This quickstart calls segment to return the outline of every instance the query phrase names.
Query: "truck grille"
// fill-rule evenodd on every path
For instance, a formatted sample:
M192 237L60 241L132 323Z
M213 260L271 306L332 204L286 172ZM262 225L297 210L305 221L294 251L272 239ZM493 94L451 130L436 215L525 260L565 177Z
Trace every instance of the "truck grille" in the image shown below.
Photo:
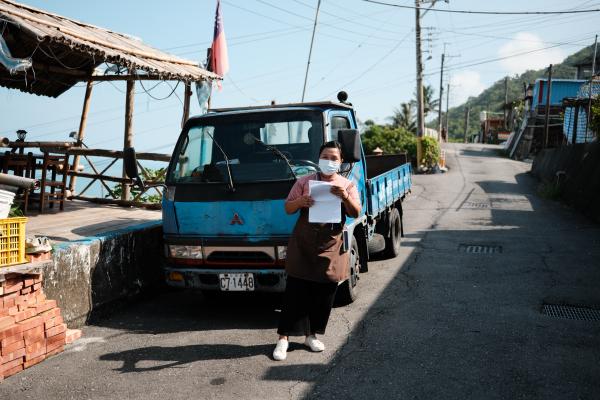
M207 257L206 262L232 262L241 263L245 262L256 263L273 263L274 261L272 257L262 252L244 252L214 251Z

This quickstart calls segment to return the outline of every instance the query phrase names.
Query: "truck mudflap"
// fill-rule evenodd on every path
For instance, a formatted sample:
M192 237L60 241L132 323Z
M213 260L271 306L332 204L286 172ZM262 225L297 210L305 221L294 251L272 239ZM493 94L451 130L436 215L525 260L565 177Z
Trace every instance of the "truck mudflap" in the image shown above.
M284 292L286 284L286 273L284 269L236 269L232 270L214 269L180 268L164 267L166 284L173 287L220 291L247 291L270 292Z

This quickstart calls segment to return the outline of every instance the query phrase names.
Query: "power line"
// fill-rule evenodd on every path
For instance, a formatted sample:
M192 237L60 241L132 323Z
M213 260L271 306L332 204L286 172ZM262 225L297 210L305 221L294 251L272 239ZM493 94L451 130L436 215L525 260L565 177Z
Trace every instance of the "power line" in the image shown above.
M303 26L291 24L276 18L263 14L257 12L241 6L233 4L228 1L223 1L223 3L231 7L237 8L252 14L257 15L262 17L276 22L282 24L294 27L302 30L306 30L311 29ZM357 43L357 41L343 37L338 36L323 32L321 32L321 35L340 40L352 43ZM361 36L364 36L359 33L349 30L345 30L349 33ZM381 46L374 42L373 46ZM389 38L385 38L385 40L396 40ZM328 26L332 26L329 23ZM276 6L273 7L277 8Z
M357 76L348 82L343 85L337 90L330 93L324 97L326 98L331 96L339 91L340 89L348 86L364 76L366 74L376 67L385 59L400 47L400 46L409 36L413 32L409 32L400 39L396 45L375 62Z
M290 11L282 7L277 6L268 2L264 0L254 0L260 3L266 5L283 12L309 21L313 22L313 19L309 17ZM339 27L327 22L321 22L319 25L333 28L344 32L360 36L364 36L364 35L353 30L343 28ZM376 36L372 36L375 38L380 40L395 41L395 38ZM348 21L353 23L353 21L342 17L336 16L337 19L342 20ZM398 32L393 32L396 34Z
M555 45L549 46L531 50L513 54L506 56L469 63L468 62L460 63L448 68L447 71L466 68L493 62L500 61L511 58L518 57L524 55L538 52L557 47L567 45L565 44L557 44ZM426 74L428 76L432 75L436 75L440 71L434 71L434 72ZM573 42L574 43L581 42L590 39L588 38ZM571 42L567 44L572 44Z
M151 91L157 87L160 83L164 83L166 81L162 81L158 83L150 89L149 90L144 87L143 80L139 80L139 82L142 88L146 94L147 95L151 98L158 101L166 100L174 94L181 81L177 81L177 83L170 93L166 96L162 98L157 98L150 94L150 90Z
M462 10L452 10L429 8L428 10L436 12L467 14L499 15L549 15L570 14L585 13L600 12L600 9L574 10L548 11L484 11ZM365 2L394 7L414 10L418 7L413 6L390 3L374 0L361 0Z
M550 46L536 49L525 52L516 53L503 57L488 59L467 61L463 63L454 65L455 66L443 69L446 71L450 71L459 70L477 65L495 62L510 58L522 56L523 55L537 52L552 48L562 46L560 45ZM395 87L401 84L411 82L414 80L409 78L414 75L411 73L399 77L399 79L391 82L387 82L383 85L375 87L372 86L354 91L354 93L367 93L380 90L382 87L389 88ZM439 69L434 71L423 75L432 76L440 73ZM586 37L585 39L578 40L568 43L570 44L590 40L590 37Z
M383 29L379 26L379 27L367 24L340 16L336 14L329 12L325 10L320 10L323 14L331 16L342 21L348 22L356 26L362 26L368 28L372 30L374 29L380 32L385 32L390 33L394 35L398 35L402 33L398 31L393 30ZM315 7L307 4L302 1L298 0L291 0L299 4L312 10L315 10ZM358 16L361 20L365 18L365 15Z

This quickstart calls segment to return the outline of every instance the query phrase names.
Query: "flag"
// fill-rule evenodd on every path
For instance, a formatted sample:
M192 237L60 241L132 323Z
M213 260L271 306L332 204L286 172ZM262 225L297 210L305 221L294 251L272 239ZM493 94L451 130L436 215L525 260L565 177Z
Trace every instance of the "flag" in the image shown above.
M223 76L229 71L229 65L227 47L224 29L223 28L223 22L220 4L220 0L217 0L216 16L215 19L214 36L211 49L210 70L218 75ZM220 90L221 86L220 81L217 84Z

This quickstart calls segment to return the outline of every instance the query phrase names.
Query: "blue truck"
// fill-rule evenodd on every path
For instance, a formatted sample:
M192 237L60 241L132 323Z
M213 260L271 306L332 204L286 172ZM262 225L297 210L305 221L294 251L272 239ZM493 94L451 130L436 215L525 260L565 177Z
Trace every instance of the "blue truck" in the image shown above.
M344 162L340 173L354 182L358 189L363 207L359 217L345 219L344 248L350 252L349 277L338 289L338 301L346 303L354 301L358 294L359 275L368 271L369 254L384 252L391 257L398 255L403 228L402 202L411 189L411 166L405 154L365 156L353 107L342 96L339 102L318 102L210 110L207 114L190 118L183 127L168 167L162 203L166 281L170 286L200 289L204 291L257 291L280 292L285 289L285 272L286 246L299 214L286 215L283 204L297 177L318 172L319 147L326 141L337 140L342 144ZM125 150L126 173L142 186L137 170L134 149Z

